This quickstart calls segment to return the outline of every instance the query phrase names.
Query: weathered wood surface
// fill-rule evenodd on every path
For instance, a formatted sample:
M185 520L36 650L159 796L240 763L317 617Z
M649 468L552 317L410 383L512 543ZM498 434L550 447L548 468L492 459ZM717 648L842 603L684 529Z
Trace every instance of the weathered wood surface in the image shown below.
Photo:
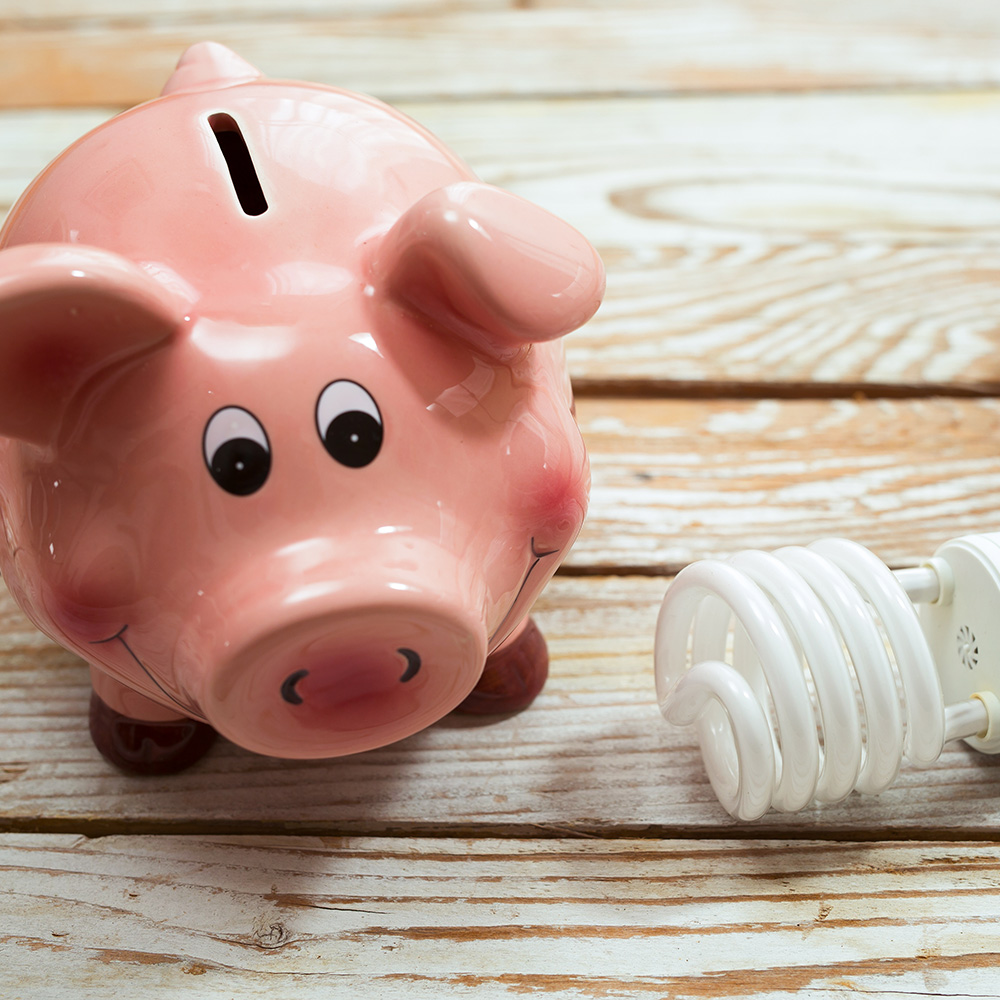
M773 812L752 826L735 824L720 807L706 779L693 735L667 726L657 710L652 672L652 642L656 613L668 581L656 578L555 579L537 606L536 617L547 636L552 659L550 679L541 697L521 715L479 722L455 716L391 747L332 761L279 761L256 756L222 741L192 771L172 777L140 779L121 776L98 756L87 733L88 675L82 663L38 635L6 604L0 683L0 828L51 831L77 830L97 834L127 831L374 833L484 834L539 836L628 834L669 836L724 831L739 837L817 833L824 836L998 838L1000 829L1000 759L980 755L960 744L951 744L933 768L921 771L906 766L894 786L880 797L853 796L838 806L815 807L793 817Z
M694 92L739 90L794 91L811 88L884 87L969 87L995 85L1000 77L996 56L1000 37L991 0L963 0L960 6L936 0L873 4L863 0L727 0L699 3L506 0L455 3L385 0L372 4L301 0L281 7L270 0L235 3L158 2L137 7L122 0L4 1L0 8L0 105L20 107L96 103L129 104L152 96L186 44L209 37L234 47L273 76L308 79L370 91L384 97L545 94Z
M843 535L870 546L886 561L898 566L929 555L948 537L1000 527L1000 407L995 399L934 398L914 400L762 400L756 401L642 400L579 400L576 410L590 450L593 474L590 513L567 565L596 571L675 572L694 559L728 554L746 547L772 549L784 544L804 544L827 535Z
M49 158L116 110L156 94L184 46L205 37L227 42L267 73L361 89L396 102L448 142L483 176L565 216L597 244L608 266L608 299L593 321L569 340L570 363L595 474L591 514L564 573L549 586L535 611L552 651L551 679L538 702L518 716L482 721L450 718L398 745L336 761L279 762L220 743L189 773L162 779L125 778L100 760L87 734L87 669L32 628L0 590L0 995L18 1000L273 997L712 997L1000 997L1000 761L954 744L926 771L906 766L886 794L737 825L715 801L691 735L668 727L657 710L652 675L653 623L670 574L694 558L845 534L894 564L905 564L959 533L996 528L1000 501L1000 304L1000 7L992 0L707 0L373 0L149 0L0 0L0 218Z
M995 138L1000 95L819 96L666 99L409 103L405 108L454 146L484 179L512 189L572 221L600 248L608 268L608 297L594 320L568 340L571 371L581 391L725 394L735 391L849 395L855 386L879 392L997 391L1000 381L1000 150ZM108 116L108 109L0 113L0 216L55 153Z
M847 995L993 996L1000 957L1000 846L945 843L886 844L674 841L575 841L117 837L92 840L70 836L0 836L0 875L7 890L0 913L0 958L9 997L105 999L111 982L127 984L130 995L165 997L449 997L506 998L543 993L564 998L704 997L779 998L801 991L826 1000Z

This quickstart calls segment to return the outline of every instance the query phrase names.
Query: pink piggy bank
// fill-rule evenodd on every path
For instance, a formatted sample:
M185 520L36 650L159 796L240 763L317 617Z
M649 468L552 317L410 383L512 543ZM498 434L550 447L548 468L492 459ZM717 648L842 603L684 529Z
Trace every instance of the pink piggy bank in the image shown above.
M588 241L566 224L520 198L479 182L458 159L415 122L375 100L330 88L268 79L224 47L204 42L188 50L160 97L124 113L83 137L47 167L15 205L0 234L0 505L5 538L0 567L14 598L40 630L90 662L94 684L89 726L100 752L122 768L157 774L180 769L204 754L216 732L253 752L291 758L321 758L361 751L407 737L455 709L511 711L530 702L545 680L548 653L526 612L576 537L585 513L589 474L559 338L591 317L603 295L603 266Z

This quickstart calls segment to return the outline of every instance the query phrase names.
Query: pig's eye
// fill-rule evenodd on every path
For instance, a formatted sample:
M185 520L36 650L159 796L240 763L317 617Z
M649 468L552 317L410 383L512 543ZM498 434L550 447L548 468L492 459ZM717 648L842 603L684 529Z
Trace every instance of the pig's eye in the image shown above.
M268 439L261 423L247 410L234 406L221 409L211 417L206 426L203 443L205 461L214 480L221 488L234 495L243 496L254 493L265 483L271 467L271 455Z
M327 451L339 463L352 468L360 468L372 462L379 452L383 438L383 427L380 412L372 396L359 384L348 380L339 380L328 384L319 397L316 414L318 432Z

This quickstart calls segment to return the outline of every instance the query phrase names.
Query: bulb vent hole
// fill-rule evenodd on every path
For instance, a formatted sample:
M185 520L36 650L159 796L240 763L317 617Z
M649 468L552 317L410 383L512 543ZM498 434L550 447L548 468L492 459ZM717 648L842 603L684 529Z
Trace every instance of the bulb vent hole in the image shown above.
M969 626L963 624L958 631L956 639L957 650L961 663L971 670L978 665L980 654L978 641L975 634Z
M240 128L230 114L218 113L209 117L209 124L214 134L227 165L233 186L243 212L249 216L257 216L266 212L268 206L250 153Z

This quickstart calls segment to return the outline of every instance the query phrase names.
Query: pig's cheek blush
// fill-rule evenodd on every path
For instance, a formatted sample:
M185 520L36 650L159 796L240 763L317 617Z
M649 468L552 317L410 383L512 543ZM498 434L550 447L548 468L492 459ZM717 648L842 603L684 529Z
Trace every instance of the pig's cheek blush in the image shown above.
M534 537L536 550L562 549L571 544L584 518L589 485L589 473L582 445L576 450L550 433L543 437L533 428L520 423L511 435L504 470L511 509L519 512L527 534Z
M113 631L134 617L140 576L136 553L127 546L118 544L95 546L91 551L78 553L52 577L53 619L70 635L80 636L85 642L105 638L109 627Z
M537 513L536 523L533 530L537 549L563 548L569 545L579 529L586 512L585 487L581 490L579 478L566 474L568 470L561 471L541 477L537 488L532 495Z

